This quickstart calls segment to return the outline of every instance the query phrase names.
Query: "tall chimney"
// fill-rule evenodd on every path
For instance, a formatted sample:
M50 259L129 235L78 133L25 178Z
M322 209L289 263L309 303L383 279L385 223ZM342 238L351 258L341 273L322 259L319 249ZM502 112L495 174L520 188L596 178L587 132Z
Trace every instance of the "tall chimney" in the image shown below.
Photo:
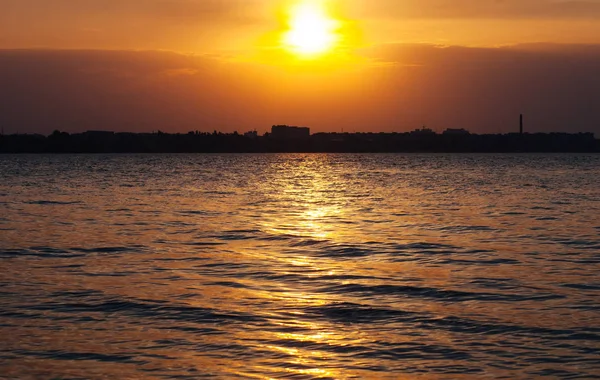
M523 134L524 130L524 121L523 114L520 114L520 134Z

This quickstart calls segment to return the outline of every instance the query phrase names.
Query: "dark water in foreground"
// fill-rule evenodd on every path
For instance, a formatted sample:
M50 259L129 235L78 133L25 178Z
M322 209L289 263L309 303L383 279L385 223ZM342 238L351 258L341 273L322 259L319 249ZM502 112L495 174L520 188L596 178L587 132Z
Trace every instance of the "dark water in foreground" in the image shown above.
M0 156L0 378L38 379L115 378L389 378L600 378L600 155L202 155L114 156Z

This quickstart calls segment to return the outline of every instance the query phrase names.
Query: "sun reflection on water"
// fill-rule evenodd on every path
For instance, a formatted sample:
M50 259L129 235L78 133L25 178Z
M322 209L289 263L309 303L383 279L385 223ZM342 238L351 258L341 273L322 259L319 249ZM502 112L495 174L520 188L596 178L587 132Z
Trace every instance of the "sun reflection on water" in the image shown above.
M505 157L366 155L177 155L152 158L145 156L60 156L48 167L48 157L4 158L6 181L0 181L0 205L3 211L0 256L3 265L1 333L10 338L2 341L11 362L0 370L9 377L64 378L141 378L145 376L195 378L202 376L258 378L411 378L418 377L459 379L463 377L530 378L541 373L559 373L566 368L576 377L591 378L596 357L598 314L594 309L598 234L598 187L591 178L599 178L597 158L577 169L569 156ZM577 185L586 196L573 195L573 184ZM491 178L491 184L481 185L481 177ZM527 189L516 197L515 189Z

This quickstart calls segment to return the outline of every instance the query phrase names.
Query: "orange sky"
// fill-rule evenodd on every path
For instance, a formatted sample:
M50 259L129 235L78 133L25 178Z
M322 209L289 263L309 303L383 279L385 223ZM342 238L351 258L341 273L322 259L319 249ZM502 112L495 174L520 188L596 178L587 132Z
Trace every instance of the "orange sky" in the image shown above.
M486 46L531 42L600 43L600 1L595 0L335 0L55 0L0 0L0 48L27 48L34 47L57 48L129 49L160 49L200 53L211 53L223 51L245 51L259 47L262 35L281 28L281 14L298 2L304 1L325 3L333 15L359 29L366 44L397 43L433 43Z
M600 128L597 103L593 95L600 87L593 68L599 62L600 30L600 0L173 0L0 0L0 64L5 66L0 75L7 75L7 89L14 88L16 96L5 95L11 106L0 121L10 129L46 131L58 125L70 131L89 128L143 130L153 128L182 131L188 128L225 131L251 129L266 130L272 123L307 124L317 130L407 130L426 124L438 129L462 126L478 131L505 131L519 111L529 113L535 130L592 130ZM305 47L289 46L319 26L297 17L297 5L308 4L322 10L323 17L332 22L321 27L333 35L319 54L303 54L323 47L309 41ZM310 26L290 35L294 22ZM43 94L63 94L57 99L45 99ZM18 96L25 88L37 91Z

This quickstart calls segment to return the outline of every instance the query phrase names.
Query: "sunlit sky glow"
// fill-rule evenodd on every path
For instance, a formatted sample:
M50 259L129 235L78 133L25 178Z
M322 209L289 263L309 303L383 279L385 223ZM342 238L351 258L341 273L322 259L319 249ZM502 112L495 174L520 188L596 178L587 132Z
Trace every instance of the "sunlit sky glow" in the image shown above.
M33 99L43 94L21 98L12 94L4 103L11 112L4 116L6 128L46 131L57 124L72 130L92 128L143 130L162 125L164 130L183 130L192 126L205 130L266 129L273 123L309 125L315 130L407 130L426 124L438 129L463 126L480 131L503 131L518 112L528 112L532 130L588 130L600 127L597 103L587 95L597 93L600 84L591 77L600 57L600 0L250 0L0 0L0 65L6 65L0 73L10 79L7 87L22 91L29 86L44 86L48 99ZM67 86L51 80L76 67ZM36 109L38 117L11 111Z
M284 42L288 48L300 55L313 56L325 52L334 47L337 41L337 21L333 19L329 16L321 3L314 1L303 1L291 8L289 13L289 29L284 35Z
M600 43L600 1L546 0L334 0L49 0L0 0L0 46L7 48L45 47L50 48L135 49L159 49L203 53L227 50L246 50L265 33L286 27L279 18L291 15L291 22L310 23L310 18L314 16L328 23L319 22L318 30L329 32L337 26L328 24L332 15L344 22L357 22L370 44L398 42L405 43L441 43L453 45L486 46L531 42Z

